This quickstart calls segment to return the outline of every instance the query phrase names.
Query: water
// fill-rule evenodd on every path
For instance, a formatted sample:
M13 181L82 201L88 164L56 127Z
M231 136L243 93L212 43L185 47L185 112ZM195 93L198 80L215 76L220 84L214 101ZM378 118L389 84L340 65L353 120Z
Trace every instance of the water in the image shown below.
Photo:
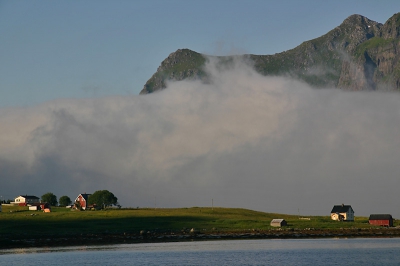
M36 265L46 266L53 265L117 265L121 266L126 265L400 265L400 238L373 238L361 239L341 239L257 240L212 241L166 243L136 244L101 246L83 246L48 248L37 248L0 250L0 265L17 265L21 266Z

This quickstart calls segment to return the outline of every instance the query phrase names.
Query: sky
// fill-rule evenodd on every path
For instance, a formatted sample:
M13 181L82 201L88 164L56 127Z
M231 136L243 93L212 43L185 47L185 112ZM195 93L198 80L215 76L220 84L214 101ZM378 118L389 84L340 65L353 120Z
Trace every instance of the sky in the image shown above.
M260 54L264 55L278 53L295 47L304 41L319 37L342 23L344 19L353 14L360 14L382 24L396 12L397 1L333 1L329 2L316 0L294 1L261 1L225 0L209 1L153 0L117 1L103 0L69 1L27 0L12 1L0 0L0 94L0 107L9 106L29 106L60 98L88 98L119 95L124 96L137 95L164 59L177 49L186 48L202 53L213 55L223 55L243 53Z
M21 194L41 195L51 191L59 197L67 195L74 200L79 193L92 193L97 190L106 189L114 193L123 207L182 207L205 206L237 207L263 211L307 215L328 215L334 204L351 204L357 215L367 216L371 213L391 213L396 218L400 217L397 201L400 168L396 159L400 157L400 141L398 137L400 126L400 94L392 93L345 92L333 89L317 91L299 81L281 77L262 77L243 62L237 62L234 68L227 70L216 69L213 60L205 68L213 78L210 84L186 81L170 83L167 89L151 95L138 95L143 86L167 56L178 49L186 48L209 55L256 54L273 54L293 48L305 41L319 37L335 27L352 14L360 14L382 24L395 13L396 1L175 1L0 1L0 136L0 195L2 199L12 199Z

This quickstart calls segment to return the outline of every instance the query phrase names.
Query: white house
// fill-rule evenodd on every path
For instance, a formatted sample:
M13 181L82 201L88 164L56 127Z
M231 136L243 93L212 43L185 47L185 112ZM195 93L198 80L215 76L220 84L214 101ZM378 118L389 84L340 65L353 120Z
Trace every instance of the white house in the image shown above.
M13 203L12 201L11 204L25 205L37 203L40 203L40 199L38 197L30 195L21 195L17 197L16 197Z
M334 206L331 212L331 218L332 220L343 221L354 221L354 211L351 206L352 205L346 205L343 204L339 205L334 205Z

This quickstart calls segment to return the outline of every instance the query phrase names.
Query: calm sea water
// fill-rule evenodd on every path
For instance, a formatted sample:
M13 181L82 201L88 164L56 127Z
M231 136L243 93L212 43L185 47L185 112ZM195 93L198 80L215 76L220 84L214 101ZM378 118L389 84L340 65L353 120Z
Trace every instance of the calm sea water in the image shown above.
M212 241L165 243L117 245L103 246L79 246L60 248L37 248L0 250L0 265L17 265L21 266L34 265L48 266L53 265L157 265L400 265L400 238L375 238L361 239L319 239L283 240L248 240L226 241Z

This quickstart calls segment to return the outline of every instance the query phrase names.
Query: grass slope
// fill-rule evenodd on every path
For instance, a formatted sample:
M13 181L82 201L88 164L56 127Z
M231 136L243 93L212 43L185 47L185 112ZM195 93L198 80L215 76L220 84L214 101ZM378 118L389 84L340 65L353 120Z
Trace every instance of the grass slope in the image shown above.
M326 229L349 228L371 228L366 217L356 217L356 222L342 222L332 221L329 216L311 216L309 220L299 219L299 216L259 212L245 209L227 208L203 208L198 207L173 209L127 209L96 211L72 211L68 209L54 206L51 213L46 213L26 210L27 207L3 207L3 211L0 215L0 234L21 236L22 235L36 236L44 234L63 235L85 233L136 233L141 230L172 231L179 231L185 229L195 228L202 231L239 231L256 229L261 230L271 230L270 221L275 218L284 218L288 223L288 228L303 229L307 228ZM400 224L397 220L395 226Z

